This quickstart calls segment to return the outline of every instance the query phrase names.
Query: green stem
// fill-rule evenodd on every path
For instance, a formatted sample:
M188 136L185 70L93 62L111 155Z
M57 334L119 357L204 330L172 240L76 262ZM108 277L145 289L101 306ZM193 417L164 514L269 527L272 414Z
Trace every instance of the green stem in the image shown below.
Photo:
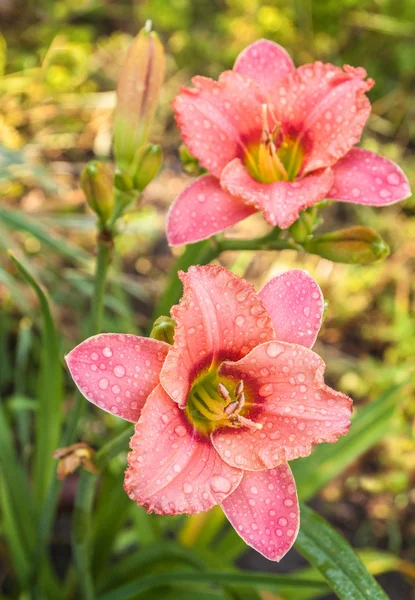
M94 588L90 566L91 561L90 542L91 516L93 504L96 476L83 470L80 476L78 486L76 497L72 528L72 545L75 563L78 575L82 600L93 600L95 597Z
M207 240L188 245L182 255L178 258L174 267L171 272L162 296L156 306L153 316L154 320L161 315L168 315L172 305L178 302L182 293L182 285L177 275L178 271L182 270L186 270L192 265L206 265L226 251L245 250L280 250L285 249L302 250L301 246L290 240L280 238L281 230L276 227L268 234L262 237L251 239L227 239L220 236L216 236Z
M106 281L106 277L111 259L113 244L112 232L106 230L102 230L98 237L98 249L94 282L94 289L91 312L91 331L93 334L100 333L102 328L103 311Z

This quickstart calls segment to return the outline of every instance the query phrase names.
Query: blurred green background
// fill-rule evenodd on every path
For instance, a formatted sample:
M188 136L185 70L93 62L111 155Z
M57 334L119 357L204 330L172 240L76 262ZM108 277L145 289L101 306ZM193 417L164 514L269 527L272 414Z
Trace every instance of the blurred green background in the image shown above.
M180 87L197 74L214 77L232 65L239 51L262 36L285 46L298 65L316 60L365 67L377 85L368 93L374 107L361 144L398 162L415 185L415 103L414 0L288 0L261 2L254 0L163 0L124 2L97 0L34 1L0 0L1 35L0 40L0 386L9 411L32 410L31 402L36 393L39 347L37 304L2 251L10 247L51 293L65 352L86 336L87 325L83 320L91 296L94 247L94 218L87 208L77 180L85 163L93 157L111 161L111 115L115 102L115 86L120 67L131 39L148 18L162 38L167 52L167 77L151 140L163 144L166 159L161 174L145 191L141 209L132 212L123 221L110 281L104 331L145 332L152 310L174 259L164 237L165 216L170 203L189 181L178 161L179 134L173 120L170 102ZM323 231L360 223L376 228L391 246L391 256L382 263L364 267L335 264L315 256L299 255L293 251L226 254L220 261L259 286L272 275L294 266L308 269L322 287L329 304L323 328L316 349L328 363L328 383L354 397L357 406L367 404L395 384L402 384L395 410L382 441L322 490L313 505L343 532L355 547L383 548L408 561L415 562L415 360L415 202L414 198L384 209L337 204L325 209ZM111 415L92 413L84 417L82 440L94 445L120 425ZM398 575L388 575L384 583L393 599L410 598L410 586ZM259 235L267 229L262 218L254 216L229 234ZM55 543L64 547L67 535L58 531ZM68 382L67 407L73 402L73 389ZM266 568L252 555L247 565ZM22 451L30 455L30 445Z

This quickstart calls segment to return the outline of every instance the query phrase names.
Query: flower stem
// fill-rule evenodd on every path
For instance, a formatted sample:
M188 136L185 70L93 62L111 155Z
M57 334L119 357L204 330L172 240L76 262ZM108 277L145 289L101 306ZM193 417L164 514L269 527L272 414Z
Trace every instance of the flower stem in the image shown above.
M98 249L94 282L94 291L92 300L91 317L91 334L100 333L102 328L103 311L105 294L106 278L110 262L111 262L113 246L113 236L111 231L103 229L98 236Z
M226 251L245 250L279 250L286 249L301 250L302 247L294 241L280 238L281 231L277 226L268 235L253 239L226 239L219 235L203 241L188 245L182 255L177 259L176 263L169 276L166 286L153 314L153 321L161 315L168 315L172 305L178 302L182 293L182 286L177 274L179 270L186 270L192 265L206 265Z

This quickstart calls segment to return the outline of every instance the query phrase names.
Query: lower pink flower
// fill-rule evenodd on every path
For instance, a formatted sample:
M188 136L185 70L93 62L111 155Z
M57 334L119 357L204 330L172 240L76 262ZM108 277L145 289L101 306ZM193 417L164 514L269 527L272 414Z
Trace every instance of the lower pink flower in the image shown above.
M271 279L258 294L249 283L223 268L205 265L180 274L184 287L182 301L170 311L176 323L174 345L147 338L121 334L103 334L87 339L67 355L67 363L75 383L86 398L103 409L136 423L125 478L125 490L131 498L150 512L166 515L199 513L219 504L239 535L251 546L271 560L280 560L294 543L299 528L299 509L294 479L287 461L310 454L313 444L335 441L349 430L352 401L324 384L324 362L311 349L320 328L323 309L323 297L318 285L305 271L293 270Z

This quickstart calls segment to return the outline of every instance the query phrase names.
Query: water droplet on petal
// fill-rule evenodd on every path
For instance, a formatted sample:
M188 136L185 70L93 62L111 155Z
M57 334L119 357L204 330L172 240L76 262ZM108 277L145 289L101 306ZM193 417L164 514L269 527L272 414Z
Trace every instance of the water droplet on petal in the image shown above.
M102 351L102 353L105 357L110 358L112 356L112 352L111 348L107 346Z
M116 365L113 370L115 376L119 378L123 377L125 374L125 370L124 366L120 365Z
M274 358L276 357L284 351L283 347L279 344L274 342L270 342L267 346L267 347L266 351L269 357Z
M210 486L213 492L216 493L229 493L229 490L230 492L232 486L229 480L222 476L217 475L219 476L213 476L210 481Z
M108 383L109 383L107 378L103 378L99 380L98 384L100 388L100 389L104 390L108 388Z

